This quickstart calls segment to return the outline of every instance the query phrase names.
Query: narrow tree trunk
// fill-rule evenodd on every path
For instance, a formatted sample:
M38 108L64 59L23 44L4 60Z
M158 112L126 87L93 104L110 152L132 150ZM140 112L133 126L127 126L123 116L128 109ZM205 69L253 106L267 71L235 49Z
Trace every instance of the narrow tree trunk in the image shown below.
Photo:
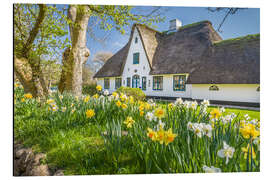
M47 8L45 4L39 4L39 14L36 20L36 22L34 26L31 30L28 38L24 46L18 56L20 57L15 56L14 63L14 67L15 73L22 85L23 85L25 92L30 93L35 97L42 97L47 95L48 94L48 90L45 84L45 83L42 72L40 68L40 59L31 59L29 55L29 53L31 50L33 44L38 34L46 15Z
M14 69L16 76L19 80L23 86L26 93L30 93L35 97L42 97L47 95L48 94L48 90L46 86L41 72L38 66L31 66L28 59L23 58L19 58L15 57L14 62Z
M82 74L83 64L85 64L90 54L89 50L86 46L86 35L88 23L90 16L88 6L81 5L77 6L69 6L68 17L72 20L73 24L70 25L70 33L72 44L72 46L68 54L68 57L66 57L64 52L63 59L63 67L62 71L63 75L61 75L61 80L59 86L59 91L67 90L67 91L71 90L72 93L76 96L81 96L82 90Z

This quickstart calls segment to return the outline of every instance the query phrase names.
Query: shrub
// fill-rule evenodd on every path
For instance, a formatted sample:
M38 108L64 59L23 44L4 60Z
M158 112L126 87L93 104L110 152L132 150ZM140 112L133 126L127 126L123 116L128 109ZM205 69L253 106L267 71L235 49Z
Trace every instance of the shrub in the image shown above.
M88 85L83 85L82 92L83 94L87 94L92 96L93 95L97 93L96 86L96 84L86 84Z
M118 88L116 92L119 93L123 93L127 95L128 96L133 96L135 101L139 100L143 101L144 100L146 96L144 92L139 88L135 88L125 87L121 86L123 87Z

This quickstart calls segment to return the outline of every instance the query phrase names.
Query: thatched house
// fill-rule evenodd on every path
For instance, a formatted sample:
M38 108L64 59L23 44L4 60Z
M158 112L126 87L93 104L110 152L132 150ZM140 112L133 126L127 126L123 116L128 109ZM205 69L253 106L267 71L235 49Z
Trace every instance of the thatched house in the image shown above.
M138 24L133 25L128 43L113 56L108 61L94 76L97 80L98 84L112 92L121 86L137 87L142 89L147 96L174 98L178 97L194 99L208 99L214 101L223 101L220 103L247 103L251 105L259 105L260 99L260 94L259 90L260 82L260 35L250 35L234 39L224 40L219 35L213 28L211 22L205 21L178 27L179 21L174 19L171 23L169 31L161 33L144 25Z

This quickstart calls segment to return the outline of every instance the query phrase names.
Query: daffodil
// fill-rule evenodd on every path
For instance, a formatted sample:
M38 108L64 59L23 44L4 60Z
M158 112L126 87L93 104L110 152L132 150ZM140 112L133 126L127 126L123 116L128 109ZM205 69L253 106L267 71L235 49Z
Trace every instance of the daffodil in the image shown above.
M121 106L121 102L118 100L116 103L116 104L119 108Z
M151 112L147 112L146 115L146 119L149 119L147 120L152 121L154 118L154 114Z
M93 94L93 98L98 99L99 95L98 94L95 94L94 96Z
M140 116L143 116L144 115L144 111L140 111Z
M175 104L171 103L169 105L168 103L168 108L171 109L173 109L174 105Z
M159 128L159 130L157 132L157 142L158 140L160 144L163 144L165 140L165 132L163 128Z
M65 112L67 108L66 107L62 107L61 110L63 112Z
M97 84L96 89L97 91L101 91L102 90L102 86L98 85Z
M182 98L177 98L175 102L175 105L179 106L183 104L183 102Z
M214 108L210 113L212 119L217 119L221 116L221 112L216 108Z
M221 169L219 168L217 168L213 166L209 167L205 165L204 164L203 169L205 172L206 173L220 173L221 171Z
M23 98L22 97L21 102L25 102L25 98Z
M169 130L165 132L165 138L164 142L165 140L165 145L167 145L172 142L173 142L175 138L177 135L177 134L172 133L172 129L170 128Z
M144 104L141 104L139 107L139 111L143 111L144 109Z
M31 99L33 97L32 94L28 93L26 94L24 94L24 98L29 99Z
M90 96L89 95L84 98L84 102L86 103L90 100Z
M228 162L230 157L231 158L232 158L235 150L233 147L231 147L228 145L227 144L224 140L223 142L223 149L219 150L217 153L218 156L222 158L226 158L226 165Z
M161 108L157 108L159 109L156 109L154 113L156 117L160 119L164 117L165 115L165 111Z
M156 141L157 139L157 133L150 128L147 128L147 132L148 130L147 135L152 141Z
M106 90L102 93L106 96L110 95L109 94L109 91L107 90Z
M63 95L60 95L59 98L61 101L63 99Z
M133 117L128 116L126 120L125 119L124 124L126 124L127 128L131 128L132 126L135 122L132 118Z
M247 124L240 128L240 132L245 139L254 138L258 137L260 134L259 130L257 130L255 125L253 124Z
M134 103L134 99L133 96L129 96L129 103L132 104Z
M128 106L127 105L123 103L122 106L123 109L126 109Z
M55 102L53 99L48 99L47 102L47 104L51 104Z
M92 118L95 114L95 113L93 109L90 109L86 111L86 117L88 118Z

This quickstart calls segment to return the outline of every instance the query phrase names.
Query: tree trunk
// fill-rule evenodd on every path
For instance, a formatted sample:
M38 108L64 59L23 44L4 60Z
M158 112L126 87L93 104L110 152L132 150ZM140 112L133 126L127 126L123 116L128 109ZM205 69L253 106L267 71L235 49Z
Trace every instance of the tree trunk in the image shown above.
M22 85L23 85L25 92L30 93L35 97L43 97L47 95L48 94L48 90L45 84L45 83L42 72L40 68L40 59L38 59L30 58L29 54L31 50L33 44L38 34L46 15L47 8L45 4L39 4L39 14L36 20L36 22L34 26L31 30L29 34L29 36L24 46L21 50L18 57L15 56L14 63L14 67L15 73Z
M70 24L70 34L71 38L72 46L70 50L66 49L63 55L63 66L60 84L59 85L59 90L61 91L65 90L70 91L76 96L81 96L82 90L82 72L83 66L86 62L90 54L89 50L86 46L86 35L88 23L90 16L88 6L81 5L75 6L70 5L68 13L68 17L72 20L73 24ZM66 53L68 56L66 57Z
M47 89L41 72L38 67L31 67L28 60L24 58L19 58L15 57L14 62L14 69L16 76L19 80L23 86L26 93L30 93L35 97L42 97L47 95L48 93L48 89Z

